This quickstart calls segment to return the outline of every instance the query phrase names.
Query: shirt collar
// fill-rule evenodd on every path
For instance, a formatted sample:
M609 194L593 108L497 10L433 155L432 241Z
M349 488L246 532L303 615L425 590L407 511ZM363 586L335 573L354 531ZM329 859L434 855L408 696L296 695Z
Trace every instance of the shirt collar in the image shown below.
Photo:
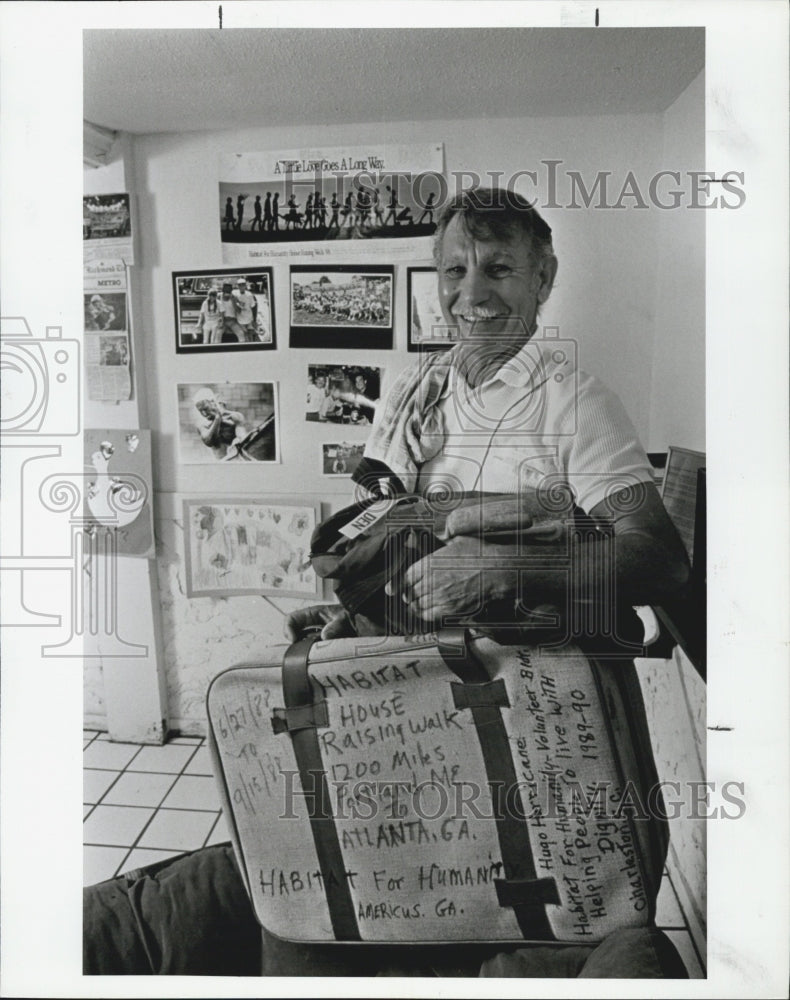
M533 388L547 380L559 363L555 359L556 343L549 339L537 339L533 337L512 357L503 364L494 376L477 387L478 392L489 387L493 388L502 384L515 388ZM451 377L447 379L440 398L448 396L451 392L457 373L453 367Z
M542 383L554 372L558 363L557 359L556 344L551 340L533 338L513 357L504 363L492 381L500 381L512 387L520 388Z

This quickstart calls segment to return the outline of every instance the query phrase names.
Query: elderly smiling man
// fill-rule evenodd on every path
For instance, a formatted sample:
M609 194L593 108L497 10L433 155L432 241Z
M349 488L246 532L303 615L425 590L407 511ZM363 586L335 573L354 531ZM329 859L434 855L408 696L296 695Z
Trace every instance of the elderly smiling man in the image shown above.
M685 551L654 487L650 464L619 399L595 378L576 369L567 344L550 338L535 339L538 311L550 296L558 268L549 226L529 203L511 191L475 189L461 193L446 205L438 218L435 247L440 302L447 323L458 328L458 342L449 353L430 356L404 372L378 410L363 462L353 478L368 483L379 474L391 477L399 490L431 496L432 491L524 495L542 489L572 491L577 510L588 516L588 523L613 532L617 555L612 567L619 606L660 603L684 584L688 573ZM541 565L537 560L513 566L512 548L463 536L452 538L440 551L420 559L390 584L418 620L435 625L448 615L471 614L490 601L509 601L523 608L547 605L569 609L597 598L585 590L580 573L570 585L566 568ZM336 605L310 608L290 615L287 632L292 639L320 624L323 639L351 634L361 625ZM574 537L572 559L578 567L596 561L598 543L594 531Z
M397 493L531 496L559 485L575 496L574 516L584 517L589 530L570 535L576 565L594 564L596 551L612 552L596 540L596 526L617 544L612 570L619 606L659 602L682 586L688 573L684 550L654 488L649 463L619 400L598 381L574 368L567 345L535 338L538 310L551 293L557 271L549 227L531 205L511 192L475 190L460 194L443 209L437 224L436 253L440 299L447 322L458 328L458 341L449 352L427 356L403 373L377 411L365 456L354 477L359 482L380 482ZM85 973L138 973L316 975L421 975L625 978L685 978L685 970L669 939L653 926L614 933L597 946L534 946L507 950L471 944L413 948L394 954L388 947L290 944L264 933L263 944L229 845L221 844L87 889L85 912ZM600 588L585 586L586 573L570 574L547 559L513 564L513 548L479 532L477 537L459 536L393 575L386 588L389 599L429 629L449 615L477 617L491 607L519 628L532 607L585 608L600 598ZM307 608L290 615L286 632L294 640L319 627L325 639L383 628L381 624L337 604Z
M625 655L642 637L633 605L661 603L681 590L689 575L686 553L655 488L651 466L619 399L595 378L576 368L572 345L552 337L536 338L538 312L551 294L558 268L550 228L533 206L511 191L475 189L458 194L440 212L435 239L439 298L446 322L457 329L457 343L448 353L430 355L403 372L378 410L364 456L353 477L358 483L391 496L417 494L441 507L452 494L473 500L474 533L445 533L440 546L412 562L395 566L382 598L365 597L360 609L349 598L364 587L337 587L343 606L319 606L295 612L288 618L287 633L292 640L320 627L322 638L385 631L430 630L450 620L528 630L543 621L588 652ZM532 946L481 957L448 949L428 963L434 973L491 976L644 978L683 977L683 967L667 938L653 926L613 933L596 948ZM516 521L524 508L539 516L541 495L554 501L563 494L566 532L558 540L567 560L549 559L494 539L504 496Z

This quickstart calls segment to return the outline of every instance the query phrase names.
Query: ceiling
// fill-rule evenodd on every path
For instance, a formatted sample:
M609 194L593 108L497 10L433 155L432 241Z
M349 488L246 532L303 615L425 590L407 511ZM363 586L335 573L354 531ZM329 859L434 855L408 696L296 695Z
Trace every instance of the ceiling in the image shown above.
M704 28L587 29L567 28L353 29L105 29L84 31L84 119L103 127L139 134L247 127L493 117L510 117L663 112L704 67Z

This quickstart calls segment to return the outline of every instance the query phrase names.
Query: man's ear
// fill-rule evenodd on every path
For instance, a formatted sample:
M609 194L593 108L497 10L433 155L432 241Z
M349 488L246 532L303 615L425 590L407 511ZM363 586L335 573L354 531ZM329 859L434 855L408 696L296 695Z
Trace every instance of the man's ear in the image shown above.
M552 255L548 255L543 258L538 276L540 283L537 293L537 299L539 304L545 303L550 296L556 277L558 266L558 260L556 256Z

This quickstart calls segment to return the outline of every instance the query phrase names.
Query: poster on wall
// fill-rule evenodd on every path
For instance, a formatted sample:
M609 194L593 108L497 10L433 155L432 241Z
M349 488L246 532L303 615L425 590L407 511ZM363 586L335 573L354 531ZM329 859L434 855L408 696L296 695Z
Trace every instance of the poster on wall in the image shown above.
M231 270L198 270L173 272L176 353L204 353L246 350L270 350L276 348L276 338L273 295L273 276L271 268L246 268Z
M224 264L236 265L294 257L359 260L388 260L430 256L429 238L435 230L435 213L446 192L443 143L411 145L375 145L360 147L334 147L220 155L218 219Z
M127 293L127 273L124 261L116 260L85 262L83 273L84 277L83 294L86 379L89 400L116 402L131 398L131 357L129 337L130 325L129 305Z
M91 260L115 258L123 260L126 265L134 264L130 197L128 193L83 196L83 260L86 262Z
M119 555L149 558L154 556L154 542L152 508L150 431L137 429L86 429L83 436L84 468L83 513L86 531L91 532L103 528L112 529L115 537L115 550Z
M449 325L443 316L439 301L437 282L437 273L435 267L408 267L407 272L407 300L408 306L407 329L407 347L410 352L439 349L446 350L458 340L458 325Z
M290 347L368 349L391 349L393 344L393 265L293 265L290 270Z
M182 464L213 464L218 462L279 463L278 395L276 382L178 383L177 388L179 440L179 459Z
M267 500L256 497L187 499L183 501L187 590L187 597L247 595L261 595L321 598L322 585L311 566L309 557L311 536L320 518L320 504L300 498L291 502L280 498Z
M381 393L382 369L377 367L320 362L308 365L305 420L312 422L324 422L368 427L372 423Z

